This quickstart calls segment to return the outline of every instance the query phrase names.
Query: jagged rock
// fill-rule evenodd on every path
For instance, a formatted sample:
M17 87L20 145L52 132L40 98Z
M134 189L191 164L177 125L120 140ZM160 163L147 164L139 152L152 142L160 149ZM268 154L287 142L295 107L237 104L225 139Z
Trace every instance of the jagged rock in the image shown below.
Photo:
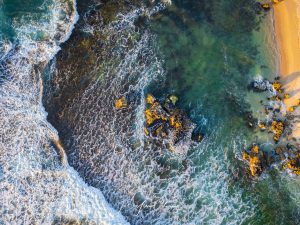
M124 108L128 107L127 106L127 101L125 97L124 96L120 98L115 101L115 108L118 110Z
M259 129L263 131L266 130L267 126L266 123L262 122L259 122L258 125Z
M272 120L271 130L274 134L273 138L275 142L278 142L283 132L285 127L283 122L274 120L273 122Z
M264 79L263 80L261 77L254 79L247 88L251 89L256 92L262 92L270 90L271 86L270 82L268 80Z
M157 137L163 139L168 139L170 142L170 149L175 151L174 148L177 144L185 140L190 139L192 131L194 128L194 124L190 121L185 112L175 107L178 97L172 95L168 96L165 100L163 106L156 98L149 94L146 97L147 107L144 112L146 120L144 131L147 136ZM201 141L200 135L196 141Z
M168 120L168 116L167 112L163 109L159 102L155 101L156 102L152 102L154 103L150 105L150 108L146 109L145 112L146 122L148 126L150 126L154 124L155 122L162 121L166 121Z
M262 172L262 164L260 158L260 149L258 145L257 144L253 144L251 148L248 150L244 151L243 155L243 159L248 161L249 162L249 166L250 174L254 177L261 174Z
M275 80L272 84L273 89L279 93L282 93L284 91L281 89L282 85L280 82L276 81Z
M271 9L271 5L268 3L264 3L266 4L261 4L262 9L266 11L269 11Z
M296 157L290 158L287 163L287 168L291 170L294 174L299 175L300 175L300 153L297 153Z
M156 100L153 95L149 94L148 94L146 98L146 103L151 105L154 104L154 103Z

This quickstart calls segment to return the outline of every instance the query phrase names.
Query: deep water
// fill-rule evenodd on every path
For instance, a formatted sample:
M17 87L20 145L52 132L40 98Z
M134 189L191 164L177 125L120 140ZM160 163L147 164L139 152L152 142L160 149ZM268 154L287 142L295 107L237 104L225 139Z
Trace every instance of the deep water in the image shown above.
M272 25L271 14L262 13L254 0L224 0L184 1L174 0L172 5L162 6L157 2L127 1L79 1L78 5L81 18L70 40L62 46L62 50L45 72L44 81L44 101L49 120L58 130L66 151L70 165L74 167L88 184L100 189L109 202L133 224L299 224L299 209L297 204L299 181L275 168L268 170L258 179L250 178L246 163L241 160L242 150L256 140L272 141L269 136L264 137L247 126L249 112L256 113L260 107L258 103L263 97L249 92L247 86L255 76L260 75L266 78L276 77L276 43L272 42ZM143 111L145 106L144 97L146 93L152 93L161 100L171 93L179 97L178 106L185 110L197 127L205 136L203 143L190 145L185 167L176 154L168 153L167 144L149 140L143 133L144 116ZM113 106L115 100L123 95L130 96L130 104L126 110L116 111Z

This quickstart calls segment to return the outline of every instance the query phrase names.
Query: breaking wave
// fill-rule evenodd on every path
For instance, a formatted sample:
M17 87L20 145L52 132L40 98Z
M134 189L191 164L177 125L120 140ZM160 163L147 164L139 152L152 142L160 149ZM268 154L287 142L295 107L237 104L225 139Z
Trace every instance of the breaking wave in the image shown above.
M31 17L30 13L14 18L12 25L15 35L12 39L2 37L0 49L0 125L1 129L0 136L0 188L1 192L0 199L1 203L0 212L0 224L47 224L79 222L87 224L128 224L121 215L112 209L99 191L85 184L78 175L68 164L56 130L46 119L47 115L42 104L42 98L43 88L41 74L45 66L55 55L60 49L59 45L68 39L78 18L75 2L70 0L54 1L45 1L39 7L43 8L42 13ZM0 1L1 10L4 2Z
M225 128L210 131L210 135L199 145L191 146L187 164L175 155L168 152L168 143L146 138L143 130L144 118L143 114L145 105L144 98L150 83L154 81L163 81L165 73L162 59L157 54L158 50L156 37L148 29L138 26L138 22L142 20L146 23L148 19L155 15L156 9L163 10L165 4L160 4L155 7L140 6L136 7L131 6L127 11L119 13L112 22L106 23L101 11L97 9L97 5L85 14L78 28L82 32L87 33L89 38L84 38L79 45L85 47L94 61L90 64L85 64L80 57L70 64L64 62L69 60L69 54L57 57L57 68L54 73L47 90L47 107L52 112L49 116L62 135L70 164L75 168L88 184L100 189L108 201L125 216L128 221L133 224L238 224L254 215L255 207L255 195L244 196L244 189L239 189L229 172L231 161L228 156L234 152L239 152L238 147L244 138L233 134L229 138L230 146L224 148L226 141L221 135L225 132ZM120 111L114 110L114 101L124 95L130 99L129 105L126 109ZM78 63L87 67L83 72L78 68ZM82 83L89 79L88 84L82 88ZM84 52L85 61L89 60ZM58 105L55 109L51 105ZM92 42L97 39L96 45ZM78 76L82 77L81 81Z

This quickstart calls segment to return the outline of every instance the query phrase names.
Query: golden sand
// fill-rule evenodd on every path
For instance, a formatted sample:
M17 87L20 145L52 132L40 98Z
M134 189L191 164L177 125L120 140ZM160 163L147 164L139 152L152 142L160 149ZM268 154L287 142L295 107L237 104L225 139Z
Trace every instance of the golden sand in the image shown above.
M275 27L276 35L278 43L280 55L280 73L282 80L284 91L289 94L290 98L284 100L287 109L291 109L291 107L297 105L300 98L300 0L284 0L284 1L274 5ZM300 124L296 124L295 129L292 136L299 138L300 136Z

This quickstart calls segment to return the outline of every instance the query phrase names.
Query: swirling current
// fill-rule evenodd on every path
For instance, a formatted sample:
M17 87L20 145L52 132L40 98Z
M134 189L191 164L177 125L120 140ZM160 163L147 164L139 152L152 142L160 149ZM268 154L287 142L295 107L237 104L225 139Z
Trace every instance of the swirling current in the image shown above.
M247 93L247 84L256 76L271 77L276 76L276 48L272 40L272 17L257 11L257 2L253 0L206 0L200 1L176 0L147 0L143 1L95 0L78 1L64 0L33 0L23 3L19 0L0 0L0 113L1 117L0 146L0 203L0 224L213 224L300 224L297 188L300 184L298 180L276 169L253 181L247 175L245 166L241 159L241 149L258 137L245 126L245 116L248 111L254 110L260 97L255 98ZM186 111L196 128L206 135L201 143L186 141L177 146L177 151L183 151L188 153L183 157L169 150L170 143L166 140L148 138L144 131L145 95L152 92L159 100L171 94L179 96L179 106ZM122 110L116 110L113 102L123 96L128 99L128 106Z
M0 96L1 134L0 149L1 153L0 162L0 187L1 193L0 224L56 224L76 222L99 224L113 223L118 224L126 224L125 220L119 213L114 211L106 201L101 193L85 184L74 169L69 166L62 151L57 131L46 119L47 115L42 104L42 96L43 88L41 75L45 66L59 50L59 44L67 40L78 17L74 1L38 1L24 6L21 15L16 12L5 12L10 5L8 1L0 1L1 15L7 16L6 22L11 24L12 37L6 33L1 33L0 82ZM42 9L34 15L30 12L32 7ZM9 26L2 21L3 26Z

